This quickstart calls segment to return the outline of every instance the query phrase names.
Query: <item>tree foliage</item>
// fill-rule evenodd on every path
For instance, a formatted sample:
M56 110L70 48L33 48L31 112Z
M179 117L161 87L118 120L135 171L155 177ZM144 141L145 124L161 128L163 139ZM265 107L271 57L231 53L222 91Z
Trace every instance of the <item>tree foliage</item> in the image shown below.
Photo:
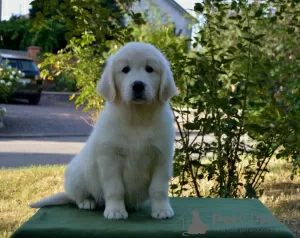
M57 21L66 26L67 30L66 37L67 40L71 40L73 37L80 38L82 34L88 32L94 35L97 43L101 43L104 39L113 40L115 36L117 41L119 36L121 41L123 36L118 34L123 28L123 19L122 8L128 7L134 0L123 0L119 1L113 0L88 0L84 1L78 0L67 0L65 1L55 0L47 2L36 0L31 3L34 9L39 9L39 11L35 13L35 17L32 24L38 29L43 28L45 20L50 18L55 21Z
M49 19L44 22L44 28L37 30L33 30L30 20L25 18L13 17L9 20L0 22L0 37L1 35L0 44L0 48L6 49L19 50L27 50L27 47L33 45L41 47L43 52L56 52L60 49L65 47L67 43L64 37L66 32L66 28L61 24Z

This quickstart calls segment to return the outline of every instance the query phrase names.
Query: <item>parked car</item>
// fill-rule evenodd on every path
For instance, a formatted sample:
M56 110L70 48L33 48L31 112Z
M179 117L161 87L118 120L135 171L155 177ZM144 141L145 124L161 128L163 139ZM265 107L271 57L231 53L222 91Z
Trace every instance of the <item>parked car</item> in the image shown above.
M31 59L27 57L18 55L4 54L0 53L0 64L4 64L7 61L10 66L18 69L23 73L24 77L20 79L23 86L20 86L17 91L12 93L11 97L16 98L20 98L27 99L30 104L34 105L38 104L40 100L43 87L43 81L40 77L40 73L38 68L35 62Z

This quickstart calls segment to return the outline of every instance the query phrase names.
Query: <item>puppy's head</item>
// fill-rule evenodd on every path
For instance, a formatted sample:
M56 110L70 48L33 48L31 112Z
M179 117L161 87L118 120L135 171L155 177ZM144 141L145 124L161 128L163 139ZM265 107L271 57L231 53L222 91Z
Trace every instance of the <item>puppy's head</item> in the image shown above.
M127 44L114 55L109 58L97 88L98 93L100 94L108 101L120 100L127 103L139 104L153 102L157 100L167 102L169 99L177 94L177 90L170 67L169 63L160 51L152 45L144 43L133 42Z

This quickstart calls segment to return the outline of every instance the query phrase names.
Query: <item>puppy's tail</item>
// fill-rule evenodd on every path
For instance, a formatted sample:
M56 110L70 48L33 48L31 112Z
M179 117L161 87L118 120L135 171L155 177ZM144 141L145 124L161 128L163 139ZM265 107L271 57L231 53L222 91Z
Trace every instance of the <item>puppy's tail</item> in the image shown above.
M29 205L32 208L40 208L46 206L56 205L60 205L72 203L74 203L76 202L69 198L65 192L61 192L45 198L34 203Z

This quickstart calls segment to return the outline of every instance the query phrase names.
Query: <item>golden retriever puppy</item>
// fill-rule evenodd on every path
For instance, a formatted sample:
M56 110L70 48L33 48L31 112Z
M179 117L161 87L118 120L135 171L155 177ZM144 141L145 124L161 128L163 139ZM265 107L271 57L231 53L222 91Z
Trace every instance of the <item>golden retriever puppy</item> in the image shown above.
M173 116L169 102L170 98L177 94L177 91L169 63L160 51L152 45L144 43L132 42L127 44L112 56L108 60L100 81L97 86L97 91L106 99L106 103L85 146L80 152L70 163L65 172L65 191L31 204L32 208L39 208L44 206L71 203L76 203L80 209L93 209L100 206L105 205L104 216L108 219L126 219L128 215L125 206L136 206L150 200L153 218L164 219L173 217L174 213L168 199L168 184L172 174L172 165L174 138L175 134L173 123Z

